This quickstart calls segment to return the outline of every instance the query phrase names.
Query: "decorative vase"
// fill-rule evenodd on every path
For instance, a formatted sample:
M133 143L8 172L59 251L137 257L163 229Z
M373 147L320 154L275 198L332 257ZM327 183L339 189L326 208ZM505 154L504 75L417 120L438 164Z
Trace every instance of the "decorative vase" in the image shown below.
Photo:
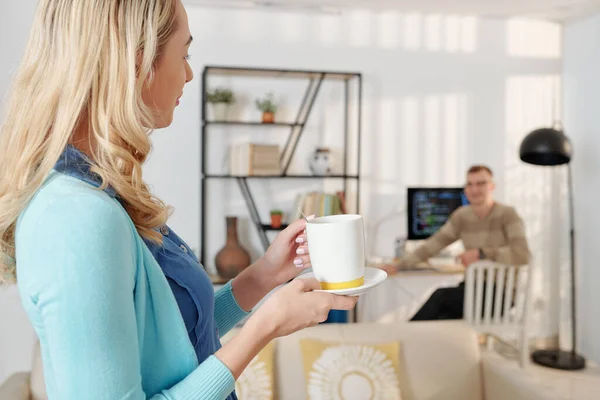
M309 160L309 166L312 173L319 176L329 174L331 170L330 168L331 164L331 152L329 148L316 148Z
M237 217L226 217L226 224L227 230L225 246L218 252L215 258L216 269L221 278L232 279L250 265L250 255L239 243L237 235Z
M262 122L265 123L274 123L274 113L272 112L263 112L262 117Z

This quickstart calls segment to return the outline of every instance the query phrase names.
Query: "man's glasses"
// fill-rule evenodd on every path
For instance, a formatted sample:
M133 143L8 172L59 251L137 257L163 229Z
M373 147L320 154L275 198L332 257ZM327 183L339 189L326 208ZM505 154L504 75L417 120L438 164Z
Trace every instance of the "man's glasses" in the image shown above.
M485 181L469 182L465 184L464 188L471 188L476 187L480 188L485 186L489 184L491 182L488 180Z

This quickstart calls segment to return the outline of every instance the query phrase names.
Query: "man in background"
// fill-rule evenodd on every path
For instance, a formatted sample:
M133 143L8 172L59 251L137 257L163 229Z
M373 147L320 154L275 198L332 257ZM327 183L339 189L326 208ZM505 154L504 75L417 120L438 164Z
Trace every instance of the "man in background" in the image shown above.
M383 268L391 275L399 269L414 266L438 254L441 250L460 239L463 243L466 250L457 258L465 268L477 261L484 259L508 265L524 265L529 263L530 255L522 220L513 207L496 202L493 197L495 186L491 169L483 165L475 165L468 170L465 194L470 204L459 208L452 213L445 224L412 253L408 253L400 260L398 265L389 265ZM464 282L457 287L437 289L411 320L463 319Z

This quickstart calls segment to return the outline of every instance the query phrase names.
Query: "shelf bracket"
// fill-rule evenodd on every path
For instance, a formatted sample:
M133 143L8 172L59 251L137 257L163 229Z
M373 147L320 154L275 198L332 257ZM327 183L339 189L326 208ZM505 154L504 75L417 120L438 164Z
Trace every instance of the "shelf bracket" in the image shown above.
M309 84L305 92L297 115L295 121L294 126L291 127L291 131L288 137L285 145L280 157L280 162L283 164L284 157L288 150L293 136L294 136L295 130L298 125L300 125L301 117L307 104L308 97L313 90L313 87L315 83L315 79L310 79Z
M267 237L266 233L263 228L257 208L245 178L237 178L238 183L243 196L250 214L250 216L258 232L260 240L263 245L265 251L269 248L269 241Z
M289 153L285 166L282 171L282 175L286 175L296 150L299 141L301 137L317 96L321 87L322 83L325 78L325 74L321 73L316 85L314 79L311 79L296 119L297 126L293 127L287 142L282 153L281 159L283 164L284 156ZM313 85L316 88L313 90ZM294 129L298 127L298 130Z

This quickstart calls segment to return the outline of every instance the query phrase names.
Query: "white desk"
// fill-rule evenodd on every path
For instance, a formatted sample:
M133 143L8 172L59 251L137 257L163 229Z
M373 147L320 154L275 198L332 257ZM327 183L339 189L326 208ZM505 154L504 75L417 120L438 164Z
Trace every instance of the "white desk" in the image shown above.
M390 276L382 283L361 296L358 303L357 322L372 322L389 323L409 320L420 308L435 290L445 287L454 287L464 280L464 272L456 269L444 271L427 270L419 271L402 271Z
M420 308L433 292L439 288L456 286L465 279L461 268L442 271L429 270L415 271L402 271L387 278L385 282L361 295L357 305L357 322L376 322L389 323L409 320ZM219 289L228 281L216 276L211 276L214 291ZM271 293L269 293L255 308L259 307Z

